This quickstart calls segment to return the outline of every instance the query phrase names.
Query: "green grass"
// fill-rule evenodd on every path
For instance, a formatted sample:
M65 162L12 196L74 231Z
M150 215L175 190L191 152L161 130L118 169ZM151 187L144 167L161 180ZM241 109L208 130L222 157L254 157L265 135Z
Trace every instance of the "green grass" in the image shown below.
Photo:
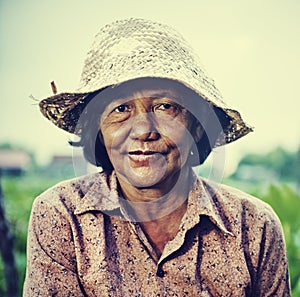
M21 291L22 289L26 267L26 249L27 231L29 218L33 201L36 197L46 189L58 182L58 179L39 176L23 176L19 177L2 177L2 184L5 200L5 208L6 216L9 222L11 230L14 235L14 245L16 258L16 262L19 274L19 286ZM4 278L4 270L2 261L0 259L0 296L4 296L5 287Z
M284 185L280 187L276 187L271 185L267 194L262 197L262 199L271 205L281 221L283 228L287 249L288 256L289 260L289 268L292 290L293 288L293 296L300 296L300 197L292 190L288 186Z

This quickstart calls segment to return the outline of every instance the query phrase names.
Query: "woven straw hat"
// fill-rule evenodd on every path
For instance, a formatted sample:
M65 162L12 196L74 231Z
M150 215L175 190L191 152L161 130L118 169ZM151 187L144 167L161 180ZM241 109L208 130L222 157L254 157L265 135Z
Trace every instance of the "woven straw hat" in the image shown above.
M85 100L89 94L109 86L114 86L133 79L146 77L165 78L178 81L193 90L214 106L220 107L230 119L230 124L224 132L226 140L215 146L234 141L252 131L242 119L239 112L226 106L219 91L216 87L214 82L206 73L197 56L180 34L168 26L148 20L130 18L114 22L103 27L97 35L87 55L83 69L79 87L76 91L57 94L40 101L39 106L43 115L60 128L72 133L80 134L75 128L81 113L85 106Z

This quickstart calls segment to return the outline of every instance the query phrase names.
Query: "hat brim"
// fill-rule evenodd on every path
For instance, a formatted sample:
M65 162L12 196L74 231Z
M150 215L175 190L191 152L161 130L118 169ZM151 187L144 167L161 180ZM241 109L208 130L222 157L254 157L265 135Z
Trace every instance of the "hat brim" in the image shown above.
M89 93L61 93L41 100L39 104L40 110L45 117L58 127L72 134L80 135L82 130L76 127L81 114L86 106L88 98L95 92L91 92ZM253 131L253 127L246 124L237 110L218 106L212 103L213 106L222 110L225 116L229 118L229 125L224 128L223 135L215 142L215 147L230 143L244 136ZM105 88L96 91L99 92ZM207 101L211 103L208 99Z

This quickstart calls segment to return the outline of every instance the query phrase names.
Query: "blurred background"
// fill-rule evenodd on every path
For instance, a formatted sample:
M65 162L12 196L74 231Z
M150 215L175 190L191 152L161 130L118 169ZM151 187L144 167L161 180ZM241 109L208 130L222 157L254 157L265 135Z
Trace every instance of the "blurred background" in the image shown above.
M170 0L84 1L59 0L43 1L34 0L20 1L14 0L8 1L0 0L0 125L0 163L1 181L0 194L1 200L0 223L2 257L0 261L0 296L21 296L26 264L26 241L28 221L32 202L37 195L59 181L85 173L83 167L73 169L82 161L68 144L72 136L51 124L39 112L38 101L52 95L50 82L54 80L59 92L77 89L85 56L95 35L102 26L115 20L130 17L140 17L166 23L178 30L196 50L207 71L215 80L228 105L238 109L249 124L254 127L254 132L240 140L225 147L225 164L222 168L222 182L237 187L266 201L273 206L281 220L285 234L288 252L293 296L300 296L300 118L299 114L300 102L299 80L300 74L300 2L296 0L234 1ZM214 154L197 172L209 178ZM14 244L13 253L7 248Z

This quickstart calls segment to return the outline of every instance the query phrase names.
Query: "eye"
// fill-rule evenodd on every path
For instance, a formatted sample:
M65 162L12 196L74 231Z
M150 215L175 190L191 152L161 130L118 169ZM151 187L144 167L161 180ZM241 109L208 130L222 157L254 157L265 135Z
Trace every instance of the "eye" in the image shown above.
M128 104L121 104L119 105L110 106L107 108L107 112L103 117L103 119L112 123L115 122L121 122L127 119L131 116L132 108L133 108L132 105Z
M171 116L176 116L179 112L179 108L177 104L169 103L162 103L154 106L153 110L155 114L159 115L163 115L163 114Z
M169 103L163 103L165 104L160 104L157 108L157 110L168 110L172 108L173 106Z
M125 104L124 104L117 106L113 111L113 112L120 113L125 113L130 111L131 110L129 105Z

